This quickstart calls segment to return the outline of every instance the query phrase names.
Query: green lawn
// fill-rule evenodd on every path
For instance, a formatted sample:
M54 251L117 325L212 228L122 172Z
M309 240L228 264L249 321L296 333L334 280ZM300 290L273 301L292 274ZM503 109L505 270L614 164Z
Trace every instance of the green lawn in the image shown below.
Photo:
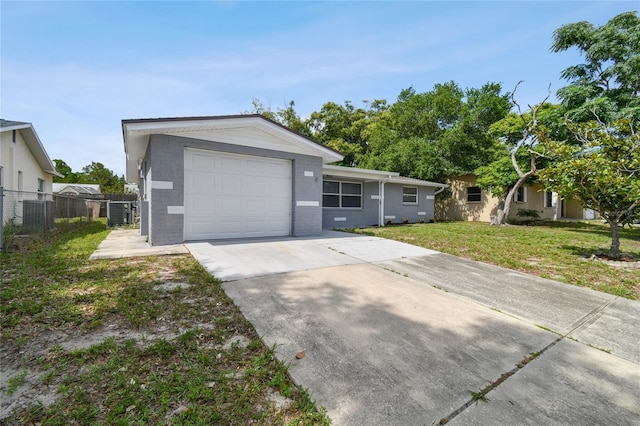
M272 348L267 348L251 326L213 278L189 255L90 261L88 257L108 233L102 221L88 224L71 224L60 231L49 234L46 241L36 236L11 245L11 251L1 254L0 319L3 360L0 399L5 409L13 400L20 403L1 424L44 424L48 425L93 424L127 425L132 424L223 424L236 425L259 424L329 424L328 418L310 400L307 393L292 383L284 364L276 360ZM181 287L160 291L157 286L164 283L181 283ZM236 336L244 336L244 344L233 343ZM39 404L54 399L51 405Z
M608 265L600 261L587 260L593 253L607 253L610 243L609 227L598 223L545 222L532 226L490 226L484 223L472 222L444 222L428 224L396 225L380 228L362 228L353 231L396 240L455 255L504 267L575 285L583 286L632 299L640 299L640 268L624 268ZM640 259L640 228L631 229L625 228L621 233L621 251Z

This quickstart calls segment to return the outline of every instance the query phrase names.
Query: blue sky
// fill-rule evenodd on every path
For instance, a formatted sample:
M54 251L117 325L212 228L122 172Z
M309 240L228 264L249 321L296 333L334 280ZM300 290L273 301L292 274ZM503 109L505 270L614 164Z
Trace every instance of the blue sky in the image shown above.
M51 158L62 158L76 171L96 160L122 175L125 167L121 119L236 114L251 110L251 99L258 98L275 110L293 99L300 114L305 117L329 101L341 103L347 99L360 106L362 100L385 99L392 103L402 89L412 86L419 92L429 91L435 84L452 80L462 87L478 87L487 82L501 82L505 91L511 91L519 80L524 80L516 95L522 105L542 101L550 83L554 92L565 84L559 77L561 70L582 60L576 51L553 53L549 52L553 31L563 24L585 20L600 26L619 13L640 9L640 1L557 1L288 2L149 2L16 2L0 1L1 34L0 69L0 115L5 119L32 122Z

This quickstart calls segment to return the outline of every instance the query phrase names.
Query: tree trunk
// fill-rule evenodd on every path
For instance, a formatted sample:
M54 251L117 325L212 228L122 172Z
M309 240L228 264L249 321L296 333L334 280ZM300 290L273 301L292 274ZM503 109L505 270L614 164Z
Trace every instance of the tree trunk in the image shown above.
M619 226L618 222L613 220L608 220L611 231L611 235L612 239L609 254L610 258L619 259L620 257L620 249L619 230Z
M496 224L501 225L505 225L507 220L514 197L519 187L523 185L526 179L532 175L536 171L535 170L522 174L516 183L509 191L504 201L504 205L503 209L498 209L498 216L496 220Z

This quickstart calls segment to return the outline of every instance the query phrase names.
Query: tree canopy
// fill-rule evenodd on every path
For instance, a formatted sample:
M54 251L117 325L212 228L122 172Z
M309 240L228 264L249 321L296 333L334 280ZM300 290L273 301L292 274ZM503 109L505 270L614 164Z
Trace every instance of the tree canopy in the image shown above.
M386 100L362 101L362 106L357 106L348 100L342 103L328 102L303 121L295 111L293 102L274 112L257 99L253 101L253 112L261 114L314 139L344 154L343 165L394 171L410 177L443 182L453 173L467 173L494 160L499 150L498 139L488 132L490 125L506 116L511 107L508 94L501 94L501 85L497 83L488 83L479 88L461 89L454 81L434 85L432 90L421 93L410 87L401 91L395 103L389 105Z
M568 123L569 128L583 144L576 145L553 141L546 142L546 148L552 155L553 162L539 173L546 188L558 192L561 196L575 198L580 201L583 207L595 210L609 223L612 233L612 242L609 256L616 258L620 257L618 227L640 219L640 134L631 119L621 119L609 125L601 122L592 121L585 123Z
M99 162L93 162L89 165L83 167L81 172L73 172L71 167L65 162L59 159L53 159L57 170L63 177L54 177L54 182L71 183L99 184L103 193L124 193L124 186L126 182L124 176L118 176L112 171Z
M585 21L563 25L554 32L551 50L558 53L575 47L583 56L586 62L571 66L562 71L561 76L570 84L558 90L557 94L563 105L567 117L576 123L595 119L595 115L604 122L626 117L640 118L640 19L635 12L626 12L616 16L599 28Z

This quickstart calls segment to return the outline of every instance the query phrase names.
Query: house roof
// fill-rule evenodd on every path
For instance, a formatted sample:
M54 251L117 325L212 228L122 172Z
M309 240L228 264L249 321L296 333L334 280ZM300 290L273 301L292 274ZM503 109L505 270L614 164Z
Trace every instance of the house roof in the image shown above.
M292 153L322 157L324 163L330 163L342 160L343 155L332 149L321 144L306 136L293 131L278 123L259 114L237 115L135 119L122 120L124 147L127 158L127 180L134 181L137 177L138 160L144 158L151 134L162 134L241 145Z
M36 160L44 172L57 176L62 176L55 170L55 166L49 157L32 124L30 123L15 121L0 119L0 131L2 132L15 131L13 130L19 131Z
M409 185L445 188L449 185L439 183L400 176L398 172L392 172L341 166L329 165L323 165L323 173L325 177L348 178L362 179L366 181L382 181Z
M446 184L412 178L401 176L392 176L389 181L394 183L398 183L407 185L424 186L442 188L446 188L449 186Z
M94 195L101 194L99 184L89 184L67 183L53 183L52 193L56 194L66 192L73 192L79 195Z

